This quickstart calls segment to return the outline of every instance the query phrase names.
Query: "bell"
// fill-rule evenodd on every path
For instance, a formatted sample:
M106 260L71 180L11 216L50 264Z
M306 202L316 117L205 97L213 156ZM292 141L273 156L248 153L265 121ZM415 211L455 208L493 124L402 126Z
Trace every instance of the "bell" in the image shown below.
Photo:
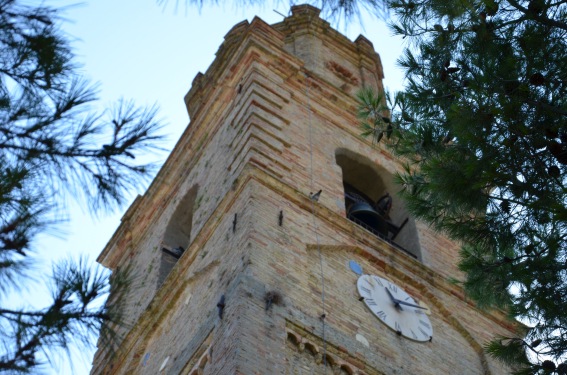
M386 221L369 203L365 202L356 202L349 208L348 212L347 217L358 224L362 224L370 230L376 232L382 236L387 237L388 233L388 226Z

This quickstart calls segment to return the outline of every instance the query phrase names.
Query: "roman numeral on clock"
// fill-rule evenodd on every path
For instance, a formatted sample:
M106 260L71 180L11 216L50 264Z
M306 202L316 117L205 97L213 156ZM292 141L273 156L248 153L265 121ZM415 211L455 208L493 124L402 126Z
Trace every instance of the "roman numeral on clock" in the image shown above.
M383 287L384 286L383 284L379 278L373 278L374 281L378 284Z
M412 337L412 338L417 340L418 338L418 337L413 330L410 330Z
M365 300L368 305L371 306L377 306L376 302L372 299L370 298L366 298Z
M380 319L385 320L386 320L387 316L387 314L383 311L379 310L381 311L377 311L376 314Z
M368 295L370 295L371 294L371 290L363 286L360 286L361 291L362 291Z
M395 330L400 333L402 332L401 326L396 320L395 325Z
M397 293L398 289L396 285L389 283L389 289L395 293Z

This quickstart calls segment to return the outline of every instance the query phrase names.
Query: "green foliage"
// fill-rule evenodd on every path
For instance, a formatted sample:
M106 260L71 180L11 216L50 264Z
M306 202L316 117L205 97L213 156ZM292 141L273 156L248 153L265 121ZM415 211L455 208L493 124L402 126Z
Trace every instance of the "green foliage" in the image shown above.
M359 102L357 117L361 120L360 126L364 137L372 137L373 142L379 143L385 134L388 139L392 137L393 128L388 117L389 111L384 99L381 95L374 95L374 92L370 89L363 89L356 95Z
M525 348L528 344L523 340L515 338L510 338L500 337L487 344L485 348L486 352L495 357L497 357L510 366L514 368L513 374L518 375L527 375L531 374L531 365L525 353Z
M567 301L567 63L567 2L546 0L462 0L451 2L440 0L392 0L388 3L393 12L392 31L408 39L410 44L398 62L406 71L407 84L404 92L396 95L391 105L395 138L391 143L393 150L407 161L406 172L397 177L404 188L403 195L411 212L463 244L460 267L466 276L462 283L469 295L483 308L502 308L528 325L527 332L518 332L517 338L497 339L486 348L490 354L519 369L519 373L561 373L567 366L557 364L567 353L567 316L564 311ZM542 340L537 347L525 344L525 340ZM363 96L360 100L361 109L369 106ZM371 122L375 117L363 113Z
M60 30L59 10L45 6L27 6L16 0L0 0L0 296L4 306L9 296L32 280L31 267L34 251L46 251L31 246L35 237L51 227L61 215L66 197L72 196L93 209L101 208L110 209L124 202L129 189L140 187L155 167L135 160L143 151L154 150L161 137L156 134L161 124L154 119L156 109L138 109L123 100L112 109L100 114L93 113L90 106L96 99L96 88L77 75L68 39ZM72 342L89 343L104 323L121 323L117 312L107 310L100 301L108 294L109 275L99 270L87 267L84 261L59 264L51 277L53 293L50 306L39 310L26 308L0 309L0 372L20 373L35 372L42 361L51 359L47 354L56 347L67 349ZM119 293L128 284L117 274L114 284Z
M354 17L360 18L361 13L368 12L377 16L382 17L386 14L387 10L386 5L387 0L317 0L306 2L322 10L324 14L338 21L347 21ZM216 0L211 1L203 0L185 0L185 5L192 5L201 8L205 5L218 4L228 4L237 7L252 5L253 6L270 4L277 5L281 4L279 0L268 1L264 0L234 0L230 1ZM174 1L168 0L156 0L157 4L165 8L169 3L174 3L174 9L177 10L179 5L179 0ZM283 5L293 4L299 4L291 1Z
M104 301L109 294L112 283L113 299L119 300L128 288L129 272L123 272L115 275L110 284L107 272L101 268L95 269L82 258L78 262L66 261L58 263L54 267L50 285L52 293L49 307L39 310L0 308L0 317L2 321L2 341L6 344L5 351L0 357L0 372L13 373L34 373L42 363L42 357L53 358L58 350L68 351L71 345L85 346L91 344L93 338L100 334L100 342L110 349L117 344L117 336L111 325L124 325L119 302L105 306ZM38 357L38 351L43 355Z

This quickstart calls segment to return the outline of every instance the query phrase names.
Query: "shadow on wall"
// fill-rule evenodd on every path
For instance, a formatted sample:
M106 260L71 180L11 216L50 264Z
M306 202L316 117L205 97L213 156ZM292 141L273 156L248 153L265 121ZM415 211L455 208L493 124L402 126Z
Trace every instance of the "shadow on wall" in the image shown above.
M410 217L403 203L398 196L399 187L394 184L392 175L386 169L363 156L347 149L338 149L335 154L336 162L342 169L344 191L345 207L347 218L415 258L421 259L421 254L418 235L414 219Z
M158 280L158 287L161 285L185 250L190 245L193 214L196 199L198 191L198 184L191 188L179 202L167 225L161 244L161 259Z

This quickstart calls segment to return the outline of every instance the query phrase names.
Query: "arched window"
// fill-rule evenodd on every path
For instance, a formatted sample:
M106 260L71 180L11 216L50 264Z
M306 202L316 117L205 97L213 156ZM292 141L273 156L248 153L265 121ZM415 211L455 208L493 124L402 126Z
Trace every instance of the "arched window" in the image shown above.
M336 162L342 168L345 206L347 218L414 257L420 259L420 247L414 220L410 217L402 202L397 195L399 188L394 184L392 175L383 167L375 164L367 158L346 149L339 149L336 153Z
M161 244L161 260L158 281L158 285L161 285L176 263L190 243L190 236L191 232L194 206L198 190L198 185L192 187L178 203L176 208L167 225Z

